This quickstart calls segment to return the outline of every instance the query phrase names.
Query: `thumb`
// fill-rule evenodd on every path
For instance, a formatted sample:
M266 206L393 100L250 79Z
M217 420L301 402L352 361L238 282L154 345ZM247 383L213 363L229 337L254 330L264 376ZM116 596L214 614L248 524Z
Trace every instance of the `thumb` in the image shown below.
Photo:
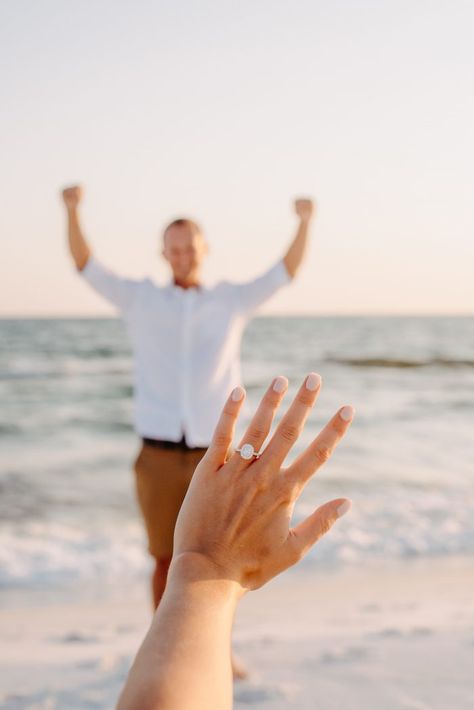
M290 537L294 551L298 559L302 558L319 539L328 532L336 521L350 510L352 503L349 499L342 498L333 500L324 504L318 508L309 516L290 531Z

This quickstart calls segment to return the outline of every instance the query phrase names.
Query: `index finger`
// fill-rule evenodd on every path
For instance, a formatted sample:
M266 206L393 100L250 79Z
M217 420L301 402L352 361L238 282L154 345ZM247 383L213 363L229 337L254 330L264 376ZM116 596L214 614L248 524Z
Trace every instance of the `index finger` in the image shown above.
M213 434L212 441L205 455L206 459L218 467L223 465L225 462L232 443L236 424L246 393L242 387L238 386L232 391L225 404Z

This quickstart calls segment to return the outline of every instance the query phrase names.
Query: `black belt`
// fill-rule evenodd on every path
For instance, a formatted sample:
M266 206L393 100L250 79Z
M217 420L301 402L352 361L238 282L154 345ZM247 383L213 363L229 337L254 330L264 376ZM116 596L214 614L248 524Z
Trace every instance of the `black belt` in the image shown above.
M143 444L156 448L171 450L192 451L206 451L207 447L192 447L187 444L183 435L182 439L177 442L165 440L160 440L151 438L142 437Z

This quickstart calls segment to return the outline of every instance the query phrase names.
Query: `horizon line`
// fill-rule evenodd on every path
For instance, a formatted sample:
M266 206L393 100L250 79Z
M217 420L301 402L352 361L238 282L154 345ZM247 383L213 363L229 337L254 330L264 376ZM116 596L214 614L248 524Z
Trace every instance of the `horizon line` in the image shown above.
M378 318L376 317L398 318L407 317L420 318L439 318L446 317L459 318L474 317L474 311L430 312L399 312L395 311L379 312L295 312L256 313L250 320L257 318L295 318L311 317L332 318L339 317L344 318L351 317ZM31 314L0 314L0 321L13 320L102 320L121 320L120 314Z

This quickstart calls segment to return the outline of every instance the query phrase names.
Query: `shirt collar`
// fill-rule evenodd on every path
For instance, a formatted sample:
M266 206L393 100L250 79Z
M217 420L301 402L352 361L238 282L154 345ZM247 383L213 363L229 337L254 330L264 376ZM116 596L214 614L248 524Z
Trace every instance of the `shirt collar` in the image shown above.
M198 286L187 289L183 289L183 288L175 284L174 280L172 278L168 283L167 288L170 292L177 293L182 293L184 294L188 292L193 293L200 294L205 292L209 289L205 284L201 282Z

